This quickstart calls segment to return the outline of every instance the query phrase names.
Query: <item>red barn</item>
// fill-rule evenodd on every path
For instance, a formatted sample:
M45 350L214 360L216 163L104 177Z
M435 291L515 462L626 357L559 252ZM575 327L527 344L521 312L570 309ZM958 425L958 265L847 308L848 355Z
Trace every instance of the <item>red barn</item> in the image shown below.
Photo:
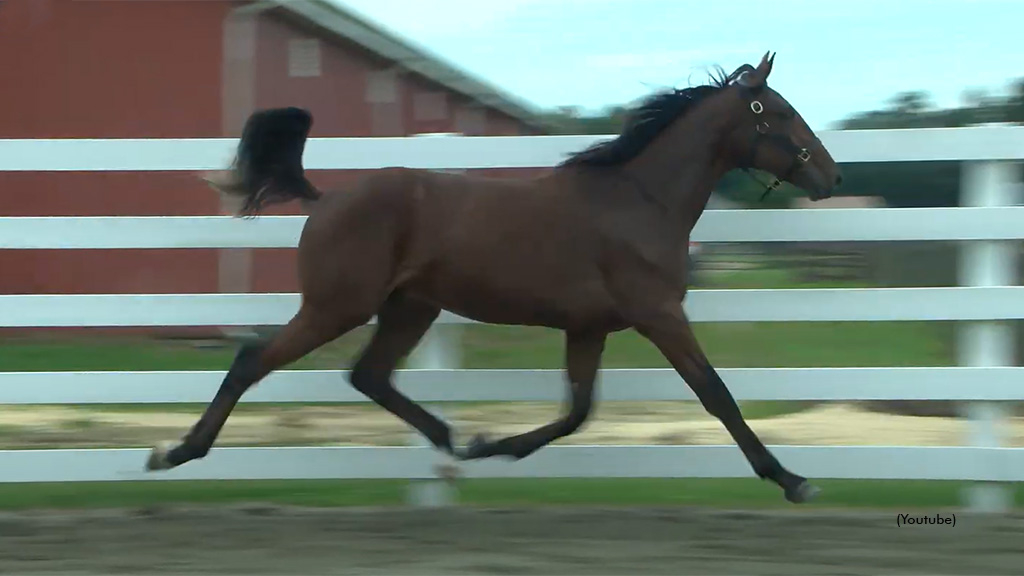
M174 138L239 136L244 119L255 109L286 105L306 107L316 116L312 137L359 137L409 135L428 132L459 132L469 135L526 135L546 133L544 124L530 108L332 3L320 0L273 1L77 0L0 0L0 138ZM0 293L179 293L295 290L293 250L187 250L51 251L0 251ZM0 216L205 215L224 213L220 198L192 173L129 172L121 173L0 173ZM310 177L319 184L340 184L356 175L319 172Z

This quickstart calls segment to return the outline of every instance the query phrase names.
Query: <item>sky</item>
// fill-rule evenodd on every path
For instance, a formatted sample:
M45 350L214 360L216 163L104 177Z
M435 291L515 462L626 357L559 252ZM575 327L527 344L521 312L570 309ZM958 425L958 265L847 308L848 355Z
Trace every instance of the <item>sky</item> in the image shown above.
M578 106L588 110L628 103L655 90L704 83L710 68L718 64L730 72L742 63L756 64L768 49L777 53L769 84L791 102L814 129L824 129L850 114L882 107L898 91L927 90L939 106L957 105L966 89L984 89L994 93L1004 93L1010 81L1024 75L1024 0L426 0L331 0L358 13L484 81L538 107Z

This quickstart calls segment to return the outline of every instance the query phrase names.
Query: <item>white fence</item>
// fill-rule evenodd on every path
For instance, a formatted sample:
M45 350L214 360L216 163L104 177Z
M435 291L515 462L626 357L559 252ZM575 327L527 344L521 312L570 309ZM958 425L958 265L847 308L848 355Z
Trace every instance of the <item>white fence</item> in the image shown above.
M1001 416L997 401L1024 400L1024 368L1012 366L1012 338L1002 321L1024 319L1024 287L1016 287L1012 242L1024 239L1024 206L1017 206L1018 161L1024 158L1024 127L985 127L958 129L825 132L820 136L839 162L967 161L962 208L924 209L708 211L693 234L696 241L962 241L964 253L960 287L876 289L708 290L693 292L684 306L696 322L942 320L963 320L960 367L876 368L725 369L720 372L740 400L818 400L917 399L969 401L971 447L859 447L775 446L778 456L792 469L813 478L963 479L977 481L970 503L978 509L1004 510L1008 493L995 483L1024 481L1024 449L1000 448L996 425ZM215 448L208 458L160 475L142 473L145 449L0 451L0 482L168 479L345 478L433 479L434 452L423 447ZM295 247L304 217L265 217L247 222L227 217L85 218L0 218L0 249L238 248ZM0 295L0 326L216 326L281 324L293 314L299 301L295 294L133 295ZM308 169L362 169L393 165L456 169L548 166L603 136L541 137L310 139L304 159ZM463 466L467 477L748 477L753 475L737 447L726 446L554 446L516 463L489 460ZM228 139L194 140L0 140L0 171L208 170L225 167L236 141ZM0 373L0 404L208 402L224 372L60 373ZM462 370L427 364L427 369L405 370L398 375L399 386L421 401L561 401L565 392L559 370ZM281 371L245 395L244 402L365 402L336 371ZM691 392L672 370L602 370L600 400L695 400ZM443 332L426 344L444 352ZM441 323L464 324L463 318L445 314Z

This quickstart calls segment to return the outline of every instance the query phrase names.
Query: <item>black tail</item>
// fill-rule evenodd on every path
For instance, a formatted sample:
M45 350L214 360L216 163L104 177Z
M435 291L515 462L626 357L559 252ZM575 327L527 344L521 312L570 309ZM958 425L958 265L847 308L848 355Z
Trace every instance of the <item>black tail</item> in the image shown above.
M245 197L239 216L256 215L265 205L284 202L294 199L313 200L320 198L321 194L305 177L302 162L303 151L312 123L312 116L308 111L293 107L263 110L253 113L246 122L232 166L226 176L217 179L207 178L207 182L216 189L230 195Z

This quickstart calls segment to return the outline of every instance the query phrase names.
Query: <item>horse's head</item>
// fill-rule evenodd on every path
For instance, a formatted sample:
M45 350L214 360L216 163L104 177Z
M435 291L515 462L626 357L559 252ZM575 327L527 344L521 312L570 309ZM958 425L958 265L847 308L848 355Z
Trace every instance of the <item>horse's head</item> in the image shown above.
M744 64L733 73L728 87L743 104L742 116L728 137L728 146L737 159L740 168L753 168L773 174L779 180L769 185L769 190L778 186L781 180L805 190L812 201L830 197L835 187L841 183L842 177L837 164L797 111L779 93L767 86L767 79L773 67L774 55L766 53L757 68Z

